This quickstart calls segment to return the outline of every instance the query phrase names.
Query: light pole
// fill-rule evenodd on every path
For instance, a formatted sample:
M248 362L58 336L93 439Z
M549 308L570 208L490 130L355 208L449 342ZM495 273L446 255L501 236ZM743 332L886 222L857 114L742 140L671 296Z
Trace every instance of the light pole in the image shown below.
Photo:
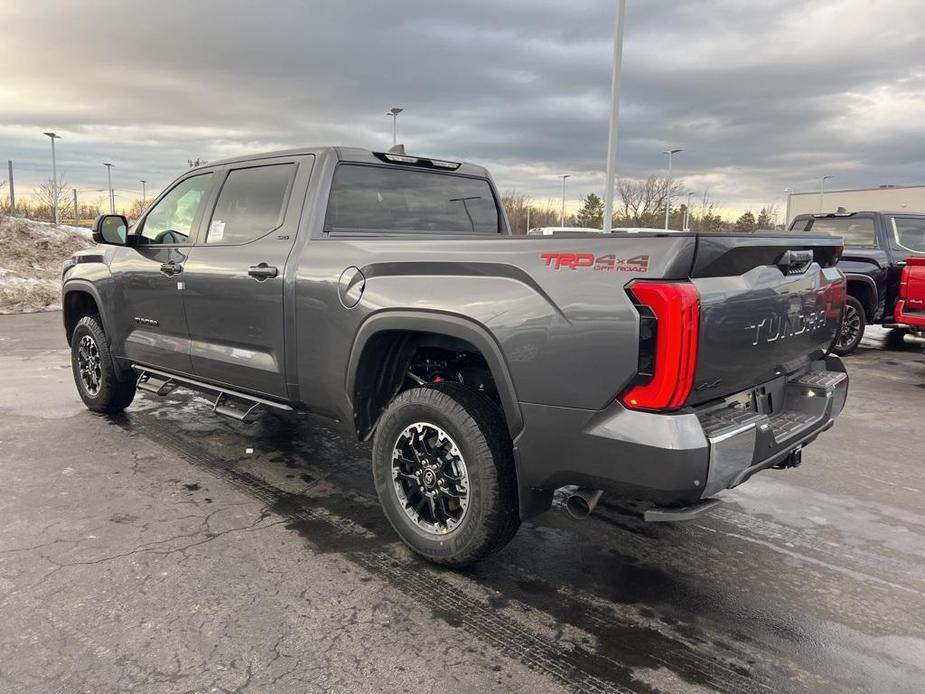
M835 177L831 175L826 175L821 177L821 182L819 204L819 211L820 213L824 211L824 203L825 185L825 181Z
M49 137L51 141L51 147L53 174L51 194L52 192L53 215L54 225L57 226L59 222L58 205L59 189L56 168L55 139L62 139L55 132L44 132L43 134Z
M113 164L109 162L104 162L103 165L107 167L108 187L110 202L110 213L114 215L114 198L112 186L111 175L111 169Z
M146 203L146 185L147 181L144 179L140 179L141 184L142 182L143 192L143 207Z
M684 218L683 231L690 231L690 227L691 217L690 213L691 205L691 200L692 196L697 193L692 192L688 192L687 197L687 203Z
M671 201L672 169L673 165L673 157L674 155L683 151L683 149L676 148L661 152L668 155L667 181L666 184L666 206L664 228L667 231L669 227L669 220Z
M614 190L616 170L616 152L618 141L619 102L621 82L623 42L625 9L626 5L625 0L617 0L617 5L615 18L614 39L612 62L612 82L611 105L609 128L607 163L605 189L605 204L603 226L603 233L611 233L612 227L614 200Z
M392 107L386 114L387 116L391 116L393 120L393 146L397 145L397 117L404 109L400 107Z
M13 172L13 161L8 159L9 182L10 212L10 217L16 217L15 190Z
M568 174L564 175L561 175L562 181L562 196L561 201L560 222L560 226L564 228L565 214L566 186L566 179L572 176Z
M789 225L790 220L791 202L791 198L793 191L791 188L785 188L784 191L787 195L785 212L784 228L786 229Z

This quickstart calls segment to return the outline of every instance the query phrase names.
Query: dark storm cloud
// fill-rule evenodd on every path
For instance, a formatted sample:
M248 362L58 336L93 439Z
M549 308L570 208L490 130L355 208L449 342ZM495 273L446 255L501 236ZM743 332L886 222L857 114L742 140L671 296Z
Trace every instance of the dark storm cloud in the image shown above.
M24 188L47 176L47 143L40 130L52 127L65 136L59 146L61 168L75 186L93 188L104 184L103 160L115 160L117 187L135 191L139 177L163 186L191 157L216 158L236 153L306 144L340 143L379 148L389 145L390 124L383 114L393 104L408 108L399 118L401 137L413 151L479 161L492 167L502 188L519 188L539 198L557 196L556 174L570 171L575 195L600 189L606 144L613 3L609 0L437 2L433 0L348 1L335 2L147 2L21 3L0 9L5 32L0 58L14 68L0 84L0 156L19 161ZM628 0L619 169L636 178L661 169L665 145L685 147L677 168L690 186L736 208L775 200L785 187L808 188L821 173L835 174L841 187L921 182L925 145L917 133L925 110L925 6L916 0L829 0L790 2Z

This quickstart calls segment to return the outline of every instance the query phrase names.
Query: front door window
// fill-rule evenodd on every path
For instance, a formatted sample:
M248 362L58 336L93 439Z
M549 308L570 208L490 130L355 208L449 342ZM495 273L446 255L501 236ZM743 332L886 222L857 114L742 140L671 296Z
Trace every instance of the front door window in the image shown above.
M189 243L195 221L202 205L212 174L208 173L185 179L179 183L157 202L145 217L140 233L145 245L175 244L183 245Z

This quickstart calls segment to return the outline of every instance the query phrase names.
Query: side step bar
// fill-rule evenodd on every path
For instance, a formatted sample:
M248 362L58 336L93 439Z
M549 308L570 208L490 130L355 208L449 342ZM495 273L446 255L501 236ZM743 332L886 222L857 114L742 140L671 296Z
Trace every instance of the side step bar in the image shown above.
M184 387L214 399L213 406L214 413L226 416L248 423L255 421L263 413L263 408L268 407L286 411L293 411L290 406L237 391L213 385L183 376L179 376L141 365L133 364L131 368L139 374L136 388L162 396L169 395L176 387Z

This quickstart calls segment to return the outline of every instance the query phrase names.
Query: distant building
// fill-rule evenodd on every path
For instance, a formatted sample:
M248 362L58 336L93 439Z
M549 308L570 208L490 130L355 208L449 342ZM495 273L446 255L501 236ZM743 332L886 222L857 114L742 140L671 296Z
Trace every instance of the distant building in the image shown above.
M806 213L835 212L840 206L850 213L864 210L881 211L925 213L925 185L911 186L898 186L886 185L875 188L842 190L825 190L824 198L820 199L820 191L793 193L789 195L787 205L787 225L797 215Z

